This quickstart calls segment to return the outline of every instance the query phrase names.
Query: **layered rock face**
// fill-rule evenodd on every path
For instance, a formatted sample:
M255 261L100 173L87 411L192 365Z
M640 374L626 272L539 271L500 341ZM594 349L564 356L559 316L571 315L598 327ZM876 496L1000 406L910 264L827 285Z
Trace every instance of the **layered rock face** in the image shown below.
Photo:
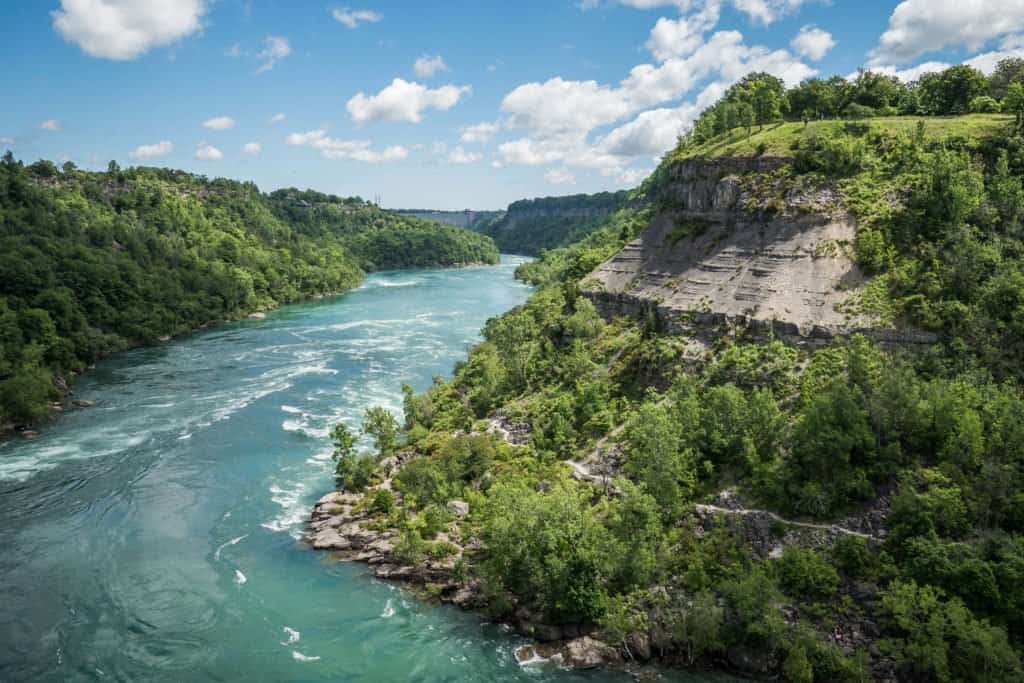
M766 174L788 163L788 159L763 157L687 161L672 167L660 200L664 208L642 235L592 273L585 292L606 316L654 313L666 331L713 338L732 333L747 333L759 342L774 337L802 346L816 347L827 343L837 335L864 331L886 346L933 342L931 335L875 327L869 319L843 311L843 304L856 296L867 280L850 255L856 232L856 220L842 209L835 193L829 188L790 190L764 207L764 197L755 197L750 189L752 174Z

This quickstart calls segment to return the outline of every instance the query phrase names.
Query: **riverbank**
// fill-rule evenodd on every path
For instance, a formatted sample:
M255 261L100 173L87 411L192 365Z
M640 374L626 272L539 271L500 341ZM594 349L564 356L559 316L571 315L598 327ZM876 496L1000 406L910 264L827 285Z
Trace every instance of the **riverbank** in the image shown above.
M228 323L246 320L263 320L270 313L286 306L328 299L344 295L357 289L365 283L366 277L375 273L364 273L359 283L350 288L335 291L312 294L292 301L259 305L237 311L228 316L207 321L196 326L183 328L149 341L137 341L110 350L99 358L97 362L131 350L158 347L163 344L189 337L197 332ZM75 399L74 384L76 380L96 367L94 362L82 371L54 375L53 380L55 399L50 403L48 415L38 420L26 423L0 423L0 440L17 435L27 439L37 438L53 420L71 409L92 408L96 403L89 398ZM496 265L478 261L442 266L435 268L398 270L393 272L423 272L486 267Z
M465 571L474 553L482 547L477 539L461 537L456 524L437 535L435 547L445 548L443 553L429 553L413 558L403 552L398 534L381 523L374 505L377 491L393 492L392 481L389 476L365 493L332 492L319 499L312 510L306 539L315 550L330 552L338 561L366 563L375 578L405 584L420 599L448 604L486 617L489 605L483 584L479 580L466 578ZM497 620L534 642L519 647L514 654L520 665L534 665L545 662L564 668L583 670L602 668L618 669L638 677L657 676L656 670L644 667L642 663L624 659L616 648L594 637L596 626L588 624L546 624L526 609L520 608L511 616L502 617ZM456 519L470 514L469 503L452 500L447 511ZM393 468L398 469L408 455L393 458ZM393 493L396 507L402 505L401 494Z

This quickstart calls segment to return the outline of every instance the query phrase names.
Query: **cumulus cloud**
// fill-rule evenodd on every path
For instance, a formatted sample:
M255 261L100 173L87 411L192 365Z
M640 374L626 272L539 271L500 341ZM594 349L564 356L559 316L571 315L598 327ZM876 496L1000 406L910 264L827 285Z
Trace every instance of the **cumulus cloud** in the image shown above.
M357 29L361 24L368 23L377 23L383 19L383 15L378 12L370 10L352 10L348 7L341 9L333 9L332 14L333 18L340 23L350 29Z
M61 9L51 12L54 27L66 41L76 44L89 56L117 60L131 60L156 47L167 45L202 29L201 19L207 10L206 0L163 0L159 2L144 0L61 0Z
M39 123L39 128L43 130L54 132L60 132L63 128L61 122L55 119L48 119L50 120L45 120Z
M703 35L717 24L720 12L720 3L716 0L712 0L700 11L688 16L677 19L660 18L651 32L646 46L659 62L691 53L703 42Z
M217 161L223 159L224 155L219 149L211 145L202 142L195 151L193 156L197 159L207 161Z
M949 68L954 64L940 61L927 61L911 67L901 68L890 64L872 65L871 70L877 72L895 76L902 81L908 83L916 80L926 73L939 72ZM961 62L988 75L993 73L999 61L1008 58L1024 58L1024 48L996 50L982 53Z
M717 31L708 38L696 41L689 53L675 55L667 48L660 52L654 39L649 45L661 63L636 65L618 84L602 84L595 81L574 81L555 76L547 81L523 84L506 95L501 106L507 127L526 131L522 137L498 145L498 158L501 163L540 166L586 167L625 183L635 180L634 159L656 157L675 145L676 139L706 106L710 106L733 83L751 71L765 71L778 76L791 86L817 72L788 50L747 45L739 31ZM679 101L703 82L704 88L691 101ZM601 135L600 130L610 124L619 126Z
M417 76L421 78L429 78L440 72L449 70L443 59L440 55L431 56L427 55L423 55L416 60L414 64L414 70Z
M233 118L225 116L210 118L202 124L205 128L212 130L227 130L235 127L237 123Z
M601 85L594 81L567 81L558 76L543 83L530 83L519 86L505 97L501 106L513 127L527 128L545 134L560 134L571 131L588 131L598 126L616 122L650 107L677 99L707 78L717 76L720 80L734 81L751 71L766 71L776 75L792 86L816 72L786 50L772 50L759 46L750 47L744 44L742 34L734 31L719 31L685 58L671 58L659 65L643 64L633 68L628 77L615 86Z
M0 145L13 145L16 143L16 139L13 137L4 136L0 136Z
M154 144L147 144L139 146L129 154L130 158L137 160L145 160L166 155L173 151L173 144L169 141L162 141Z
M499 123L489 122L484 122L461 128L460 142L467 144L471 144L476 143L481 144L485 144L491 141L500 128Z
M463 165L464 164L470 164L481 160L482 156L480 153L466 151L461 145L456 147L448 153L447 158L450 163Z
M279 113L272 116L269 120L269 124L275 124L283 122L287 120L287 115L283 113Z
M329 137L324 129L318 129L304 133L291 133L286 140L287 144L294 146L305 146L318 150L323 158L332 160L347 159L370 163L376 163L401 160L407 158L409 153L405 147L398 145L388 147L380 151L372 149L372 143L367 140L342 140Z
M811 25L804 25L790 43L796 53L813 61L817 61L823 58L836 44L831 33Z
M807 0L730 0L732 5L739 11L748 15L751 19L764 24L769 24L799 9ZM676 7L681 13L689 10L695 5L720 5L722 0L706 0L702 3L698 0L581 0L577 5L583 9L591 9L604 4L619 4L638 9L654 9L664 7Z
M553 168L546 171L544 175L546 181L555 185L574 185L576 182L576 178L568 169L562 168Z
M890 17L887 30L882 34L878 45L871 53L872 65L888 63L905 63L923 54L952 46L963 46L975 51L996 37L1024 31L1024 3L1020 0L904 0L895 9Z
M447 85L435 89L431 89L421 84L396 78L391 84L375 95L367 95L361 92L350 99L347 104L347 108L354 122L361 123L384 121L398 121L417 122L421 121L423 112L428 109L446 111L456 105L464 94L471 90L468 86Z
M291 55L292 49L289 42L286 38L277 36L268 36L264 41L264 49L256 56L263 62L257 70L257 73L262 73L273 69L277 62Z
M260 143L256 142L248 142L242 146L242 152L246 154L253 155L258 155L262 152L262 147Z

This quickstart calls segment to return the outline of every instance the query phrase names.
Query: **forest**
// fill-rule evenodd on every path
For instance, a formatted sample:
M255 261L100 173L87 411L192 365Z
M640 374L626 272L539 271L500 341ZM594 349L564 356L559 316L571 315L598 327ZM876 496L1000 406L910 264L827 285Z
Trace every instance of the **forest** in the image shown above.
M205 324L315 296L344 292L360 284L365 270L497 262L498 253L491 239L468 231L393 215L361 200L290 190L264 195L252 184L156 168L120 168L113 161L106 172L86 172L68 162L59 168L48 160L25 165L8 152L0 162L0 427L32 425L50 414L52 404L67 394L69 378L111 352L189 332Z
M546 250L566 246L581 240L604 224L610 214L623 206L628 199L629 193L625 191L520 200L512 203L504 214L488 222L472 228L493 238L502 252L507 253L537 256Z
M795 681L1022 681L1024 644L1024 327L1024 139L1021 128L1024 61L1002 63L992 78L960 66L907 85L878 74L810 81L788 91L760 73L745 78L704 114L650 178L581 242L548 251L518 274L538 287L527 304L489 322L467 360L420 395L407 388L403 426L369 414L365 432L378 437L376 452L359 455L342 428L337 443L339 489L356 492L379 482L378 459L405 449L414 454L393 477L395 494L369 496L380 524L396 530L399 556L412 564L452 553L452 540L466 548L455 568L467 585L481 585L488 611L498 619L527 613L548 624L583 624L630 659L656 657L685 666L727 666ZM745 178L751 214L771 216L789 187L828 187L857 219L856 242L844 246L871 280L856 304L882 324L934 331L939 341L922 351L885 350L867 336L854 335L817 350L723 338L704 356L693 359L684 336L666 334L657 316L602 318L587 294L586 276L647 226L664 205L672 167L691 158L732 154L750 147L788 159L776 172ZM782 551L759 555L744 524L709 520L698 508L739 499L746 508L765 510L766 531ZM602 484L574 475L596 456L611 462L615 474ZM455 520L445 507L452 500L468 501L469 515ZM515 442L495 434L496 423L527 435ZM801 543L807 528L830 530Z

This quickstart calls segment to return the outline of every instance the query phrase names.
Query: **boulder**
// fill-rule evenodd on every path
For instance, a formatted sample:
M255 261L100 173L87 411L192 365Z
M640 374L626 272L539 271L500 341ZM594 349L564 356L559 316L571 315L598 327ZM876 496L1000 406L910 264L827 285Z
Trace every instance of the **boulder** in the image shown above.
M253 312L246 316L250 319L255 319L260 320L266 318L266 314L263 312Z
M564 648L566 665L576 669L594 669L610 663L614 663L620 660L618 652L610 646L587 636L567 642Z
M25 430L21 432L23 438L28 439L33 439L38 436L38 432L31 430Z
M647 634L639 631L630 634L627 639L626 644L629 650L635 658L644 661L650 660L652 655L651 646L651 640Z
M73 405L80 408L88 408L95 407L96 402L91 400L77 399L73 401Z
M463 517L469 514L470 508L468 503L463 501L454 500L449 502L447 505L448 512L457 517Z

